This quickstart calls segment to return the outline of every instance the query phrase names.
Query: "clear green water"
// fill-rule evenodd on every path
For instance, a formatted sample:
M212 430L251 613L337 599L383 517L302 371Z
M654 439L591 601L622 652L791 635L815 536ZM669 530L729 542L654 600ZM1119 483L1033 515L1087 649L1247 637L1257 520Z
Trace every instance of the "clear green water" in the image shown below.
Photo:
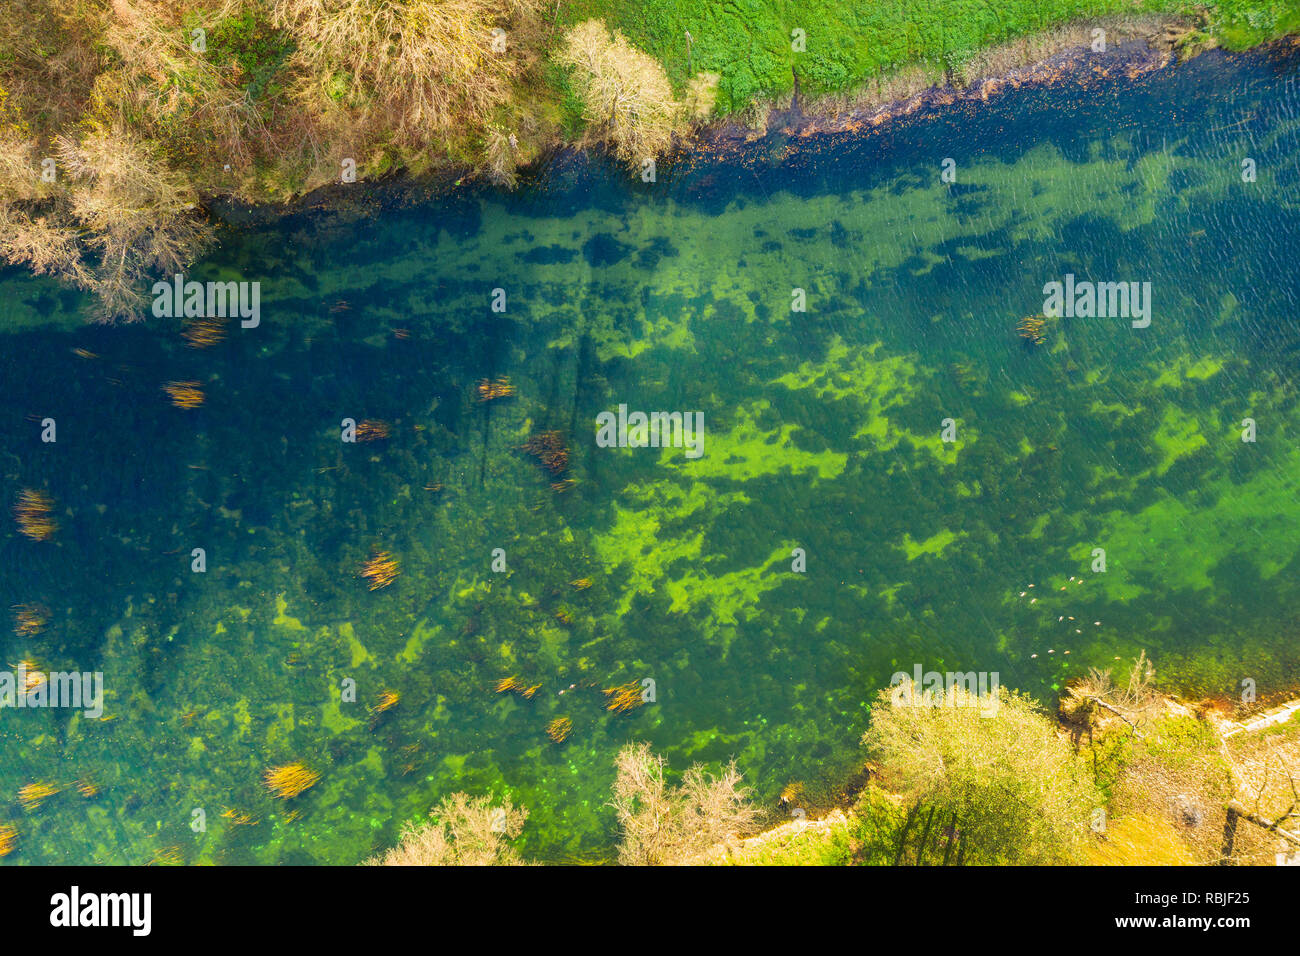
M647 739L677 768L734 757L764 802L798 779L813 802L830 800L856 767L872 691L912 667L988 671L1049 701L1064 678L1148 650L1165 681L1196 693L1236 693L1247 676L1266 694L1294 683L1300 658L1300 408L1297 403L1300 195L1296 58L1205 59L1145 79L1013 92L988 104L911 117L874 133L788 141L780 136L677 164L648 186L594 160L559 159L515 196L472 191L433 201L408 188L358 190L350 203L232 228L191 277L261 280L263 323L203 352L187 348L174 321L111 329L79 326L80 296L11 269L0 274L0 413L6 510L25 486L51 493L61 527L50 543L27 541L7 518L0 544L0 601L50 607L44 633L0 638L4 662L105 671L108 721L49 711L0 711L0 821L18 826L20 848L4 863L148 862L172 846L186 862L360 862L449 791L507 792L531 809L523 852L549 860L607 860L616 835L606 801L619 745ZM1065 275L1152 282L1155 314L1148 330L1119 319L1061 319L1037 349L1017 337L1017 321L1042 310L1042 284ZM623 402L633 409L703 411L706 454L595 447L595 415ZM519 445L541 428L569 434L575 488L561 495ZM321 783L286 807L262 791L263 768L298 758L322 772ZM659 699L628 716L607 714L598 688L650 676ZM371 594L356 571L376 546L398 555L404 572L391 587ZM338 425L345 416L391 421L388 442L342 445ZM172 408L159 385L198 379L208 398L198 411ZM508 374L519 394L486 406L474 402L476 381ZM37 810L22 808L17 789L37 780L66 788ZM543 685L531 702L492 689L508 675ZM399 704L373 726L365 709L384 688L401 692ZM558 715L573 719L573 736L556 746L543 730ZM58 443L38 441L43 416L58 420ZM357 680L360 703L339 703L342 679ZM207 549L208 573L190 573L192 547ZM956 158L958 183L939 183L939 163ZM808 312L790 312L793 286L807 290ZM1107 573L1090 572L1092 548L1107 549ZM940 441L942 419L958 420L958 443ZM790 572L792 548L807 550L807 573ZM508 290L506 314L488 309L496 286ZM492 549L505 548L509 572L491 573ZM1242 418L1257 420L1258 442L1240 441ZM1240 181L1244 156L1257 160L1258 182ZM193 808L206 809L207 833L190 831ZM74 789L86 777L101 788L92 800ZM226 807L259 821L234 827Z

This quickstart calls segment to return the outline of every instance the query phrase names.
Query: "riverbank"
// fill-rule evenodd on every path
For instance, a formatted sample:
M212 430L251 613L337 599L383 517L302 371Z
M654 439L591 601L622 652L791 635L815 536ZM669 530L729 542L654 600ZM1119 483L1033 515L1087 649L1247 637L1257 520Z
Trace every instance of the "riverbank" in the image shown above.
M1293 839L1296 825L1286 822L1295 805L1291 782L1300 769L1300 697L1237 718L1224 713L1222 702L1184 700L1162 693L1145 703L1148 711L1138 727L1120 716L1102 711L1087 729L1061 713L1055 732L1074 747L1081 765L1089 766L1106 802L1093 813L1081 861L1094 865L1218 865L1226 861L1239 865L1274 865L1276 855L1300 849ZM908 800L873 781L868 763L864 784L841 805L812 817L803 810L784 811L792 817L760 833L719 844L692 860L690 865L841 865L927 862L921 848L907 849ZM950 855L928 857L932 865L951 863Z
M400 173L455 185L477 178L511 188L540 160L565 147L607 147L638 176L651 158L753 136L774 125L801 135L878 125L918 109L986 99L1004 89L1055 81L1067 73L1122 70L1135 77L1180 56L1219 44L1239 49L1300 31L1300 14L1265 2L1219 2L1193 12L1156 0L1132 9L1107 0L1080 5L1007 0L946 18L901 0L867 11L827 0L800 11L794 24L775 0L738 12L702 4L652 5L635 17L605 1L554 5L522 0L500 9L486 0L469 0L453 9L410 0L370 17L366 0L227 0L215 9L185 0L23 0L21 13L0 32L0 223L5 229L0 255L40 273L54 274L99 296L101 318L140 317L142 284L197 260L213 238L204 211L222 202L283 203L333 183L347 186Z

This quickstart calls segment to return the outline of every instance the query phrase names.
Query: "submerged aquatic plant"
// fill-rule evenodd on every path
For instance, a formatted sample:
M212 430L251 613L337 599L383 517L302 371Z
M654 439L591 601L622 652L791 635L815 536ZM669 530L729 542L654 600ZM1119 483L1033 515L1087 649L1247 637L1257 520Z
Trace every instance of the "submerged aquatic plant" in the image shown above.
M157 865L178 866L184 864L183 848L173 845L158 850L153 857L148 865L152 866Z
M53 499L46 493L32 489L24 489L20 492L18 501L14 509L15 519L20 533L32 540L39 541L48 540L57 528L57 524L50 515L53 507Z
M366 419L356 425L355 436L358 442L370 442L389 439L391 432L391 424L382 420Z
M187 323L181 333L191 348L202 349L210 347L222 341L226 335L226 320L219 317L203 317Z
M15 633L20 636L31 636L43 630L50 617L50 609L38 604L22 604L14 606L15 618Z
M573 729L573 725L572 720L568 717L558 717L549 722L546 728L546 732L549 738L556 743L561 743L570 735Z
M24 674L22 692L26 694L32 694L48 681L46 675L38 662L30 658L24 658L14 668Z
M193 409L201 406L204 402L205 396L198 382L192 381L183 381L181 382L170 382L162 386L163 391L168 395L173 405L182 409Z
M19 799L25 809L29 811L39 809L47 799L59 793L62 788L55 784L43 783L33 783L23 786L18 793Z
M540 688L542 684L526 685L516 676L509 676L498 681L495 687L497 693L515 692L526 699L531 699Z
M3 857L13 852L17 845L17 831L15 827L11 825L0 825L0 857Z
M1045 316L1026 316L1018 325L1017 330L1022 338L1036 345L1042 345L1046 342L1045 331Z
M497 399L511 396L516 393L516 388L510 382L509 377L503 377L494 381L483 379L478 382L476 390L478 402L485 403Z
M376 551L363 565L359 573L369 582L368 589L373 591L388 587L400 573L400 566L398 560L388 551Z
M321 775L300 762L269 767L264 773L263 778L264 785L273 795L285 800L292 799L313 786L319 781Z
M567 469L569 461L569 449L563 436L559 431L551 430L538 433L529 437L522 447L523 451L537 459L542 466L553 475L558 476Z
M601 690L607 699L606 710L616 713L628 713L643 705L644 701L642 694L643 689L640 682L635 680L624 684Z
M804 783L797 781L793 781L785 786L780 793L778 802L783 806L788 806L796 803L803 794L804 788Z

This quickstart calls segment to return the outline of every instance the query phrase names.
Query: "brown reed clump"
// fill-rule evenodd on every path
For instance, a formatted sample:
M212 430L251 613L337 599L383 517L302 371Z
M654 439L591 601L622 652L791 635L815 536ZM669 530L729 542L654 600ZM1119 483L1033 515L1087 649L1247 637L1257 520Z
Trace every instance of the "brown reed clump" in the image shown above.
M601 690L607 699L606 710L616 713L628 713L641 706L644 702L642 695L642 686L640 682L635 680L624 684Z
M394 707L400 700L400 693L393 690L384 690L378 697L375 704L370 709L372 714L380 714Z
M184 864L183 848L173 845L159 849L148 865L153 866L179 866Z
M579 591L589 589L594 584L591 578L579 578L570 582L570 584L574 589Z
M201 406L204 402L205 396L198 382L189 381L169 382L162 387L175 407L183 409L193 409Z
M0 825L0 857L3 857L13 852L17 845L17 829L11 825Z
M1045 318L1041 316L1029 316L1022 319L1017 329L1021 337L1031 342L1035 345L1042 345L1046 342L1045 333Z
M356 425L355 436L358 442L370 442L389 439L391 432L391 424L382 420L365 419Z
M516 388L510 382L508 376L492 381L482 378L477 385L477 402L484 403L497 399L511 396L516 393Z
M786 785L782 790L779 796L779 803L783 806L789 806L797 803L804 791L804 784L798 781L794 781Z
M44 541L49 539L57 529L57 523L51 516L54 501L47 493L33 489L24 489L20 492L18 501L14 508L14 515L20 533L34 541Z
M372 591L378 590L390 585L400 573L399 561L388 551L376 551L363 565L359 574L369 582L368 589Z
M569 449L560 431L550 430L533 435L522 445L522 450L538 460L541 465L553 475L558 476L567 469L569 461Z
M572 720L567 717L558 717L553 720L547 725L546 732L549 738L556 743L561 743L571 734L573 727Z
M31 658L23 658L15 668L24 674L22 693L31 694L38 690L47 681L47 677L39 663Z
M564 493L569 491L576 485L576 481L572 478L565 478L559 481L551 483L551 489L557 493Z
M55 795L62 790L58 785L43 783L33 783L23 786L18 793L18 797L24 808L29 811L39 809L45 800Z
M44 629L50 618L50 610L44 606L37 604L22 604L14 606L15 633L20 636L29 636L37 634Z
M321 775L300 762L269 767L264 773L263 778L264 785L273 795L285 800L292 799L313 786L319 781Z
M227 336L226 320L219 317L202 317L187 323L181 333L191 348L200 349L208 348L222 341Z
M90 799L96 797L100 792L99 786L92 781L84 779L77 783L77 791L83 798Z
M499 680L495 687L497 693L513 692L526 699L531 699L540 688L542 684L526 685L516 676L511 676Z
M260 822L249 814L238 811L233 808L225 808L221 815L224 818L230 820L232 826L239 826L254 825Z

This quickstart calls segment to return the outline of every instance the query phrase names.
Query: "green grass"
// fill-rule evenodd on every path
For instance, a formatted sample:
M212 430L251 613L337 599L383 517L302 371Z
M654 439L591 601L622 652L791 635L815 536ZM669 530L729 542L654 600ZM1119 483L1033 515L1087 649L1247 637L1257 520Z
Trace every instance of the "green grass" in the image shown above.
M1200 5L1210 11L1210 32L1231 48L1247 47L1300 28L1300 10L1292 0L1228 0L1197 5L1174 0L955 0L881 0L871 3L847 3L840 0L727 0L721 3L696 0L650 0L633 5L603 0L580 0L564 7L563 18L568 25L595 16L625 33L634 44L662 60L677 85L694 72L708 70L721 74L719 110L737 112L754 100L790 93L797 73L801 91L814 94L852 90L905 65L924 63L937 68L956 69L984 47L1049 29L1067 22L1117 14L1193 12ZM806 31L806 52L792 50L791 33L796 28ZM688 29L693 39L689 60L685 35Z

